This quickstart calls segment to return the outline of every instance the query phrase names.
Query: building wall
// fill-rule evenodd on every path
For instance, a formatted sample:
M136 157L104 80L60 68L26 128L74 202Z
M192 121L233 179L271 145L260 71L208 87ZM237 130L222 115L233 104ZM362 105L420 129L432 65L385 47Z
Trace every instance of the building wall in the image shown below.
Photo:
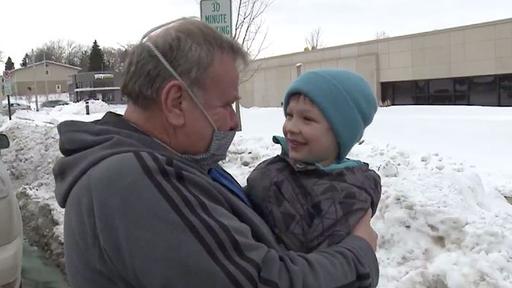
M72 76L78 73L79 69L68 67L47 62L47 68L42 62L41 64L25 68L18 69L14 72L13 81L14 86L12 91L17 95L32 95L37 94L41 95L46 93L51 94L59 93L58 92L55 85L61 85L61 93L68 92L68 82L70 82ZM29 91L29 86L33 90ZM46 70L48 70L48 74L46 74Z
M259 106L264 107L275 106L279 106L287 86L296 78L297 72L296 63L302 63L302 71L320 68L341 68L356 71L365 77L374 91L379 89L376 84L378 80L377 68L378 64L378 56L376 52L360 49L355 45L322 49L314 51L281 56L256 61L251 64L249 68L241 77L240 93L242 98L241 102L243 106Z
M380 101L382 82L445 78L512 73L512 18L497 21L409 35L382 39L279 56L254 61L240 79L249 79L241 84L240 91L243 107L257 106L264 107L280 105L286 88L296 77L296 63L303 63L303 71L318 68L340 68L354 71L364 76Z
M15 94L21 96L36 95L36 94L40 95L48 93L49 94L64 93L68 93L68 81L64 80L58 81L50 80L48 81L36 81L35 83L31 81L29 82L24 81L22 82L16 82L15 90ZM61 89L59 93L57 90L57 85L60 85Z
M126 104L126 97L123 96L120 89L121 81L121 76L119 73L106 71L101 72L84 72L74 75L70 84L69 85L69 92L71 101L76 102L88 99L93 99L100 100L112 104ZM97 77L103 75L113 76L108 78L102 77Z

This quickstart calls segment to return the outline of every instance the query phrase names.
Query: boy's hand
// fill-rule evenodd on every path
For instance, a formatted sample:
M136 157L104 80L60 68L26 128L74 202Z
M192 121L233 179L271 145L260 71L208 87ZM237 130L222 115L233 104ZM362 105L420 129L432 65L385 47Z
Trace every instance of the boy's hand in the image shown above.
M378 235L373 229L370 224L370 221L372 213L371 209L369 209L366 214L365 214L354 228L352 231L353 234L363 238L371 245L374 251L376 251L377 245Z

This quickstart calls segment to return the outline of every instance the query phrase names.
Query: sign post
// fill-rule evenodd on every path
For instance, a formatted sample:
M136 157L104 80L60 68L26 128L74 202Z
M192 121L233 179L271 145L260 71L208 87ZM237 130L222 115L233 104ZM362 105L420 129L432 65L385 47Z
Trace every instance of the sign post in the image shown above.
M201 8L201 21L205 22L214 28L220 33L228 37L232 37L232 17L231 0L201 0L200 4Z
M3 86L4 92L7 97L7 105L9 120L11 120L11 108L10 97L12 94L12 84L11 80L13 72L13 70L9 71L7 71L7 70L3 72L3 77L4 81Z
M206 23L214 28L220 33L228 37L232 38L232 5L231 0L200 0L200 7L201 21ZM239 126L237 130L241 131L241 123L240 104L238 100L235 104L235 108L238 119Z
M3 80L4 91L5 95L11 95L12 93L12 80L11 82L12 76L12 70L10 71L5 70L3 73L3 77L4 81Z

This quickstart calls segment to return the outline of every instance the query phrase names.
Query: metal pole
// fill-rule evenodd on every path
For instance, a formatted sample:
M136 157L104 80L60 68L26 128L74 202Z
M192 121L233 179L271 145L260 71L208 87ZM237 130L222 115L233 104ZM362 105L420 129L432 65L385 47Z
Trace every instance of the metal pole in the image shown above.
M33 92L35 95L36 110L37 112L39 111L38 102L38 92L36 78L36 69L35 56L32 52L33 55L32 56L33 76L33 81L34 85Z
M238 121L238 130L236 131L242 131L241 113L240 108L240 102L241 101L237 100L235 106L235 110L237 115ZM232 11L232 1L229 1L230 15L230 24L229 22L230 28L230 36L231 38L233 37L232 16L233 18Z
M43 53L44 60L45 76L44 75L45 81L45 85L46 97L46 101L48 101L48 88L47 81L48 75L48 71L45 55L45 53Z
M7 104L8 110L9 120L13 119L11 117L11 105L10 98L10 94L8 94L7 96L8 106Z
M301 74L302 70L302 68L303 64L301 63L297 63L296 66L296 74L298 78Z
M85 102L85 105L86 115L90 115L89 102L87 99Z

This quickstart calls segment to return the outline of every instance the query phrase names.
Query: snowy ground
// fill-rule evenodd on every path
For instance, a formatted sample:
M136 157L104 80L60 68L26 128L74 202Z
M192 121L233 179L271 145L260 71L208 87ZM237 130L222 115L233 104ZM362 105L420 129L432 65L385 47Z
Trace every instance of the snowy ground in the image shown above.
M388 288L403 287L512 287L512 207L503 196L512 196L512 131L512 108L405 106L381 108L364 138L365 142L354 149L349 157L366 161L381 174L383 186L383 195L373 223L380 236L378 254L381 270L380 287ZM54 207L60 225L55 229L62 238L62 210L56 206L53 196L53 181L51 175L51 166L59 155L55 125L66 119L94 120L101 117L105 111L112 110L122 113L124 106L110 107L101 102L91 102L92 115L86 116L83 103L39 111L18 111L10 123L4 116L2 129L10 138L13 146L2 154L3 161L10 167L11 175L18 184L27 183L26 190ZM237 135L224 166L244 185L247 174L262 160L278 153L280 149L269 140L273 134L280 134L283 116L280 108L258 109L242 109L243 131Z

